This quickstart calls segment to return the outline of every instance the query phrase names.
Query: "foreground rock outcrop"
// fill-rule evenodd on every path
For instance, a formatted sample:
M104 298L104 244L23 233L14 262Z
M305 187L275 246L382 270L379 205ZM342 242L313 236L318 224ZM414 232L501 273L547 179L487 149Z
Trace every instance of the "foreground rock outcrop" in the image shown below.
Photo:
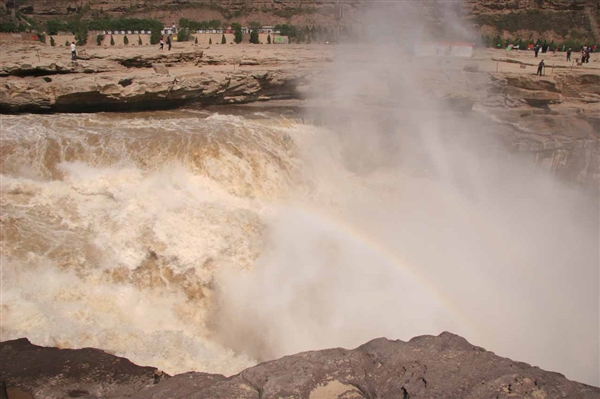
M446 332L436 336L419 336L407 342L382 338L371 341L353 350L339 348L301 353L258 365L229 378L219 375L200 373L186 373L171 377L162 374L154 368L136 366L125 359L116 357L95 349L63 350L34 346L24 339L0 343L0 379L6 383L9 392L17 392L35 399L72 397L87 398L177 399L182 398L230 398L265 399L269 398L348 399L355 398L450 399L515 398L550 399L554 398L589 399L600 397L600 389L568 380L562 375L501 357L471 344L459 336Z
M31 344L26 338L0 343L0 379L7 387L8 398L72 398L128 396L144 389L149 385L159 382L164 374L155 368L137 366L126 359L114 356L97 349L88 348L75 350L40 347Z

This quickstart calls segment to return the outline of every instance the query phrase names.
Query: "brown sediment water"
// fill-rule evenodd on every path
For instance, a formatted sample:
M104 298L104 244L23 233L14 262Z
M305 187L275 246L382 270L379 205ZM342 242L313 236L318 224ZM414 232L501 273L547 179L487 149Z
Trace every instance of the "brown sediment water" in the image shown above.
M191 370L233 374L254 363L303 350L356 345L378 336L403 339L450 330L501 354L565 373L568 377L593 382L593 371L598 365L591 349L597 344L597 327L585 321L596 317L593 253L592 203L527 161L502 164L502 159L447 146L445 151L425 141L425 156L409 141L396 142L374 130L351 131L356 126L335 117L334 125L305 123L294 113L250 108L227 113L222 110L185 110L130 114L24 115L3 117L0 144L2 172L2 340L26 336L34 343L62 347L97 347L173 374ZM395 125L393 119L383 125L413 135L413 128L435 129L435 123ZM394 158L408 159L434 158L409 164Z

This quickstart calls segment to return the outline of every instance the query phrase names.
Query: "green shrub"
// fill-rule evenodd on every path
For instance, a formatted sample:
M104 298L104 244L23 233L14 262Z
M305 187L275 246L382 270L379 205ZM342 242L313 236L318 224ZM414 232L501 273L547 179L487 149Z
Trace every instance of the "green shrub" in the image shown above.
M154 29L151 31L150 40L150 44L154 45L159 43L161 36L161 29Z
M142 37L138 35L138 45L141 45L139 46L143 45L143 43L141 38Z
M51 35L50 40L50 45L54 47L56 44L54 39Z
M87 42L88 31L85 27L81 26L75 30L75 38L77 45L85 45Z
M113 37L111 34L110 45L113 46L115 45L115 42Z
M52 35L56 35L61 31L68 31L68 28L67 23L65 23L61 21L56 19L51 19L53 20L48 20L46 23L46 30L48 34Z
M177 33L177 41L180 42L188 41L190 38L190 30L186 28L182 28L184 29L180 29Z
M104 35L100 34L98 34L96 40L98 46L100 46L102 43L104 39Z
M123 39L123 41L124 45L128 45L129 44L129 40L127 36L125 35Z
M235 27L234 38L235 43L238 44L242 42L243 38L243 36L241 26L240 27L238 23L238 26ZM233 24L232 25L233 27Z
M68 40L65 41L65 46L68 46L66 47L70 46L70 44Z
M3 32L14 32L18 30L17 26L14 22L10 21L5 21L7 22L0 22L0 31Z
M271 38L270 33L267 37L267 44L271 44Z
M249 38L250 43L257 44L259 43L259 36L257 31L255 30L253 30L250 35L250 40Z
M221 43L222 44L226 44L226 39L225 34L222 34Z

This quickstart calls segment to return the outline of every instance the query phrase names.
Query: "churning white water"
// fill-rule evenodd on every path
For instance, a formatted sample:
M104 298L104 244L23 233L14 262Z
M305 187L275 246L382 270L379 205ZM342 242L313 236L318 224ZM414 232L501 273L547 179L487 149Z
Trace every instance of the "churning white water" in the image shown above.
M567 189L544 172L516 163L504 172L475 170L461 153L450 177L443 173L432 177L426 170L381 159L397 155L371 149L367 133L363 149L338 131L268 114L227 115L180 111L124 115L2 116L2 164L2 340L26 336L36 344L64 347L96 346L144 365L154 365L172 374L192 370L232 374L258 362L298 351L336 346L352 347L379 336L404 339L449 330L498 353L563 373L584 382L598 383L598 297L593 205L575 189Z

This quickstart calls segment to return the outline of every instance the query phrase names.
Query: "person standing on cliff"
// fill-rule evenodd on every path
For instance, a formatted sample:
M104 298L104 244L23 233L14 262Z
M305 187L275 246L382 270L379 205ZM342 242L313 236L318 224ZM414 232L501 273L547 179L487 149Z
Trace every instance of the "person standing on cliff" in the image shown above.
M76 45L74 40L70 46L71 50L72 61L76 61L77 60L76 49Z
M170 33L168 37L167 36L167 41L168 51L172 50L171 49L172 43L172 36Z
M535 58L539 57L538 56L539 51L540 49L539 45L536 45L534 48Z
M572 51L571 48L569 48L566 54L567 57L566 61L571 61L571 55Z
M536 76L543 76L543 69L545 65L544 60L541 60L541 61L538 66L538 70L537 71Z

